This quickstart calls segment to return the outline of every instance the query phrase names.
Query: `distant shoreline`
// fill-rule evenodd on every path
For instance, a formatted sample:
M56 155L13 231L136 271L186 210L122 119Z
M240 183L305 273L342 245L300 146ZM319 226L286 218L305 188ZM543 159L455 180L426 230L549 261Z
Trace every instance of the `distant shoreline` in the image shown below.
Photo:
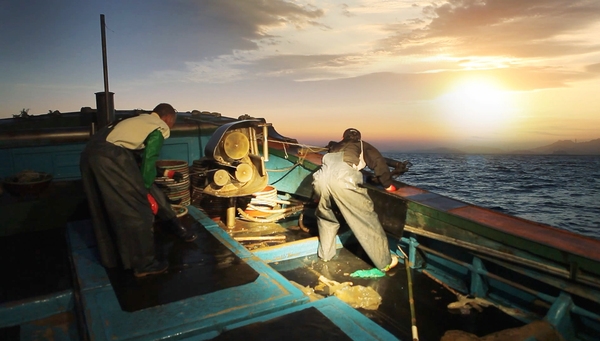
M432 154L455 155L506 155L529 156L594 156L600 156L600 153L583 154L561 153L549 153L519 152L518 151L512 152L474 152L452 151L445 151L417 150L404 151L402 150L396 150L394 151L384 151L381 153L388 154Z
M386 151L386 153L399 153L422 154L454 154L477 155L537 155L550 156L554 155L559 156L596 156L600 155L600 138L585 142L576 142L569 140L563 140L544 146L526 150L516 150L508 151L495 148L490 148L474 146L460 148L435 148L415 150L405 151Z

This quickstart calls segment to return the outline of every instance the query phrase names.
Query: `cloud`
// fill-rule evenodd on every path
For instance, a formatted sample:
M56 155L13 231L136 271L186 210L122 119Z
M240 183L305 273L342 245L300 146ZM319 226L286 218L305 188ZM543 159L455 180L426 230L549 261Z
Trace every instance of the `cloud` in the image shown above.
M301 6L295 3L279 0L264 1L260 0L213 0L209 1L196 1L199 20L208 20L216 26L213 30L219 30L225 39L233 39L239 43L232 49L253 49L258 48L257 41L269 38L276 38L268 33L270 28L286 25L290 25L300 29L309 26L317 26L322 25L317 20L324 15L323 10L315 8L309 5Z
M380 42L380 48L399 54L414 54L421 55L444 54L456 56L504 56L525 58L546 57L586 53L600 50L600 43L586 40L576 34L600 21L600 2L581 0L568 1L558 0L531 1L511 0L454 0L438 5L434 4L423 7L424 26L411 29L412 25L389 25L388 30L396 32Z
M279 78L294 81L347 80L372 73L396 75L401 87L414 88L426 80L433 79L440 83L431 82L426 93L433 94L448 88L451 79L459 78L474 70L499 77L514 90L527 90L562 87L572 82L593 77L593 72L583 73L571 63L563 64L551 58L600 51L600 41L595 43L594 38L580 36L578 32L600 22L600 3L576 0L566 3L561 0L529 1L505 0L453 0L439 4L420 5L422 11L413 10L406 2L360 2L356 5L331 5L323 2L323 9L280 0L268 1L213 0L188 2L179 11L190 11L185 18L195 17L198 22L193 24L199 43L196 56L190 55L177 66L153 72L153 81L184 81L198 83L218 83ZM341 37L340 32L357 32L355 40L339 47L335 39ZM421 13L417 18L405 16L399 21L390 13ZM395 22L383 25L373 23L374 17L383 22Z
M364 64L364 59L361 55L345 54L333 55L325 54L320 55L285 55L269 56L258 60L251 66L260 76L285 76L297 80L307 80L339 78L345 78L348 76L343 72L346 68L354 66L359 66Z
M600 73L600 63L596 63L596 64L587 65L585 69L586 69L586 71L593 73Z
M196 16L193 26L197 35L199 53L183 62L184 70L166 70L154 73L154 78L158 79L162 77L173 79L177 77L194 82L216 82L220 83L236 81L249 77L264 75L281 75L287 73L284 65L280 70L266 64L275 61L282 58L268 57L261 61L266 54L265 47L279 46L285 38L271 33L275 28L290 27L298 31L313 26L322 28L327 26L317 21L324 16L324 11L309 5L300 5L296 3L280 0L265 1L259 0L211 0L209 1L195 1L191 3L192 7L183 7L188 11L193 10ZM259 67L252 71L251 67Z

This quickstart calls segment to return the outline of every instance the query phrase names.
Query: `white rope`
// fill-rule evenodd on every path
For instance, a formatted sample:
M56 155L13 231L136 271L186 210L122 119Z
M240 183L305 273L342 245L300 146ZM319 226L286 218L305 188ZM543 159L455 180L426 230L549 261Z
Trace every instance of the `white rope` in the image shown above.
M290 170L299 165L303 164L307 154L310 153L318 153L329 149L324 147L312 146L298 143L286 142L278 140L274 140L268 139L267 142L281 143L283 147L284 154L285 159L289 159L289 155L287 151L287 145L299 146L307 150L307 152L300 156L298 156L298 160L292 166L280 169L267 169L268 172L285 172Z

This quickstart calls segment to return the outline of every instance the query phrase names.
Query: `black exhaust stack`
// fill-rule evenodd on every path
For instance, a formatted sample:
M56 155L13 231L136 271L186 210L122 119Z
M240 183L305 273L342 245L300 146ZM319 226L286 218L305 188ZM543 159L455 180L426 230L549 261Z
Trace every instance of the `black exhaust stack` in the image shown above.
M109 92L108 76L107 53L106 46L105 23L105 18L103 14L100 15L101 23L102 53L103 61L104 91L96 93L96 106L97 104L96 121L97 127L91 129L94 131L103 127L114 121L115 117L114 102L114 93Z

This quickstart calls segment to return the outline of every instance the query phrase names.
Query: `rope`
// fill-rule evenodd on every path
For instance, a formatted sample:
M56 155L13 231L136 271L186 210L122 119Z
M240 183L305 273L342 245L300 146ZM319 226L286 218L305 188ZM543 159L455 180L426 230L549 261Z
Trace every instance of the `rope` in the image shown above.
M271 185L274 185L283 179L288 175L289 175L289 173L298 166L301 164L297 163L293 165L286 174L285 174L280 178L272 183Z
M252 193L253 197L250 202L253 206L260 205L265 205L273 207L277 205L276 201L278 200L277 193L277 189L274 187L267 187L263 191Z
M404 262L407 275L408 289L410 310L411 316L411 323L412 341L418 341L419 339L418 334L418 330L416 322L415 306L413 294L413 285L410 266L410 262L408 256L404 252L398 244L398 248L402 254L404 258Z
M281 143L284 145L293 145L302 147L307 149L312 152L318 152L327 150L329 149L325 147L313 146L308 145L299 143L285 142L278 140L273 140L269 139L266 141L270 142Z
M250 201L246 208L249 211L254 211L268 214L267 216L261 217L255 217L249 214L240 208L236 209L243 219L255 222L274 222L301 211L305 208L303 203L297 201L293 206L291 201L279 199L276 187L271 186L267 186L264 191L252 193L253 197ZM280 205L287 205L287 207L283 207Z

